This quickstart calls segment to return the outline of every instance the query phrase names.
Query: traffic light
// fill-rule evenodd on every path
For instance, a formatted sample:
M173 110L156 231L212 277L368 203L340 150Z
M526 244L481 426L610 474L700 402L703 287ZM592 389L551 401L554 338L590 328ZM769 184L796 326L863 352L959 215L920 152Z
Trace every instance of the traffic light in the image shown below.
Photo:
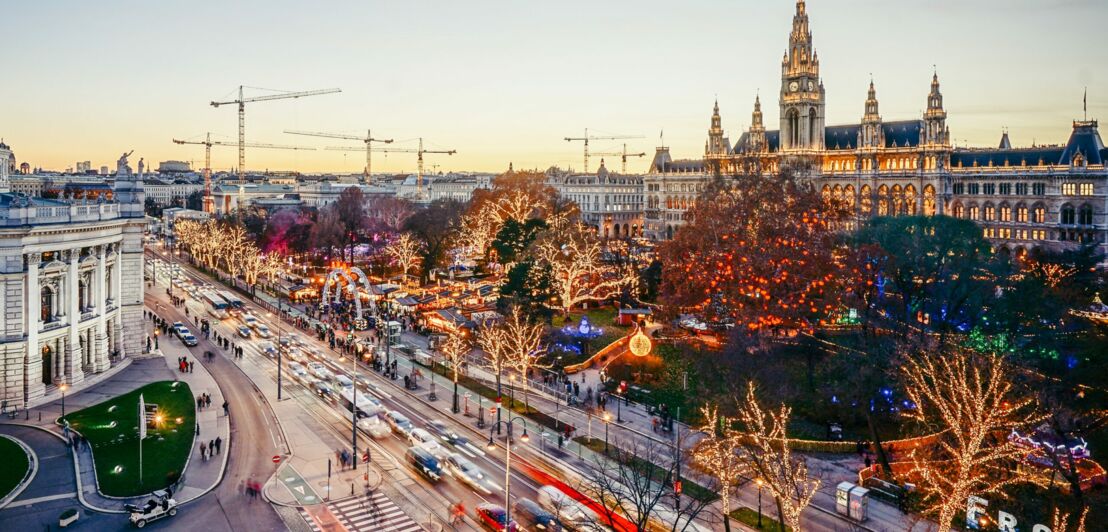
M367 463L369 462L371 458L370 451L367 449L362 455L362 461L363 463Z
M680 479L674 481L674 490L676 494L681 494L682 492L682 483Z

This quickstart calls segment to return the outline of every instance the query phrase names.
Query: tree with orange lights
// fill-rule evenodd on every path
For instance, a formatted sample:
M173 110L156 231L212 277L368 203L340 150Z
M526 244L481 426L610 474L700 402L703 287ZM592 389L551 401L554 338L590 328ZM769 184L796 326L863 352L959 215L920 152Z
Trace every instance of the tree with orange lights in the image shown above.
M751 332L785 329L812 331L838 309L844 293L848 271L844 266L836 230L849 217L846 209L829 198L825 199L808 183L795 178L787 168L774 176L756 173L712 182L687 214L689 222L679 230L673 240L664 244L659 252L663 268L662 292L664 301L674 307L698 309L711 319L732 318L741 329Z
M386 246L384 250L385 254L389 257L400 267L406 283L408 272L419 264L422 249L420 241L407 233L402 233Z

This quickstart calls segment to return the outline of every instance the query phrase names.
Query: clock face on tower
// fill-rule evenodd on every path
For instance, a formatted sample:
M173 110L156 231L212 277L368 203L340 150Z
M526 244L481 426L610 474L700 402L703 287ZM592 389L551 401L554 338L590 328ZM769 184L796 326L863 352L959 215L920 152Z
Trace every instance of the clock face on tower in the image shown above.
M789 88L791 92L797 92L799 89L799 84L797 81L793 81L789 84Z

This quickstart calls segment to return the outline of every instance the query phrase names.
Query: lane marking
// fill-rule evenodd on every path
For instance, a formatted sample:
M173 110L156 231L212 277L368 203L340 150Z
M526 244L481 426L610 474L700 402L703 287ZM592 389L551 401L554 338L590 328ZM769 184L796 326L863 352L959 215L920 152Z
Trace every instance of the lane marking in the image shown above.
M71 493L66 493L21 500L14 501L4 508L13 508L32 505L38 503L64 499L74 498L78 497L76 492L69 492Z

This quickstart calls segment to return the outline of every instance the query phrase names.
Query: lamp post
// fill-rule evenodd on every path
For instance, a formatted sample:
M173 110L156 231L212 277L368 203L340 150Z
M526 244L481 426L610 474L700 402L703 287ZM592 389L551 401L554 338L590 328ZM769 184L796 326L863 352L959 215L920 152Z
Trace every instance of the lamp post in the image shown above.
M352 367L351 374L351 380L353 384L352 389L352 443L353 455L355 459L358 457L357 436L358 407L357 406L357 381L358 359L358 354L351 348ZM350 330L347 336L348 345L352 345L355 337L353 330Z
M62 383L59 387L61 394L61 409L62 411L61 416L64 420L66 414L65 403L65 393L68 388L68 384Z
M278 333L277 356L277 400L282 401L282 368L283 370L281 341L282 337L282 318L281 314L282 310L282 300L279 295L277 298L278 305L277 318L276 322Z
M430 369L430 389L429 400L436 401L437 399L434 376L435 378L435 350L431 350ZM456 397L455 399L455 412L456 410Z
M511 510L510 499L510 479L511 457L511 445L512 441L511 432L511 425L516 421L521 421L524 427L524 431L521 437L521 441L525 443L529 440L526 419L520 416L511 417L509 413L509 419L505 421L497 421L495 427L490 427L490 435L487 447L490 451L495 449L495 445L493 437L493 430L499 428L500 423L508 426L509 435L506 439L505 481L505 527L509 527L511 522L510 515Z
M758 518L757 525L760 530L762 527L762 493L763 481L760 477L755 481L758 488Z
M603 418L605 425L605 455L607 455L609 451L608 434L609 436L609 427L611 419L610 413L605 412Z

